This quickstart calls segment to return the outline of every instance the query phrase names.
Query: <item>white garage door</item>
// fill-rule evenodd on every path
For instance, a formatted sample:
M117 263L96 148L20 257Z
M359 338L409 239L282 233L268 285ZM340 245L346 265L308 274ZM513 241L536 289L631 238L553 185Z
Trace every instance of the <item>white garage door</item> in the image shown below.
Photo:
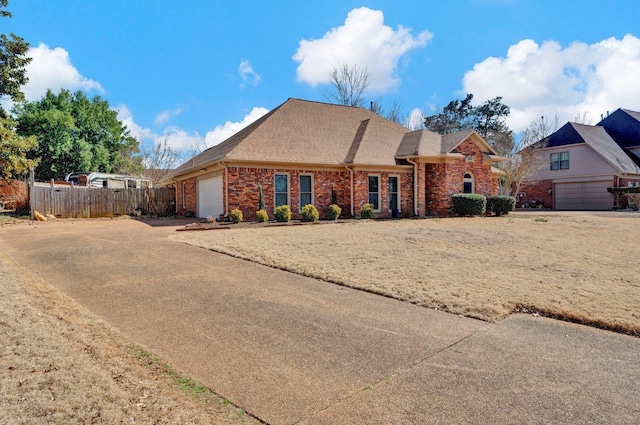
M612 194L607 191L607 187L612 185L611 181L607 180L605 181L577 182L573 183L555 183L554 196L554 208L560 210L609 210L613 207L614 199Z
M224 211L223 206L223 191L222 176L215 177L199 180L197 189L198 197L197 201L198 209L198 217L203 218L207 218L212 216L217 218Z

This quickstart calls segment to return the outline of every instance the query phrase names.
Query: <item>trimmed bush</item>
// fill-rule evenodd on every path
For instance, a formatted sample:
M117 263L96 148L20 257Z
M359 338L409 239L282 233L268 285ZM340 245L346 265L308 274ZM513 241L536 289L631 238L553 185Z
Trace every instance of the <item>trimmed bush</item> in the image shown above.
M265 209L261 209L256 212L256 218L258 222L267 222L269 218L268 219L268 214Z
M487 197L487 201L486 206L487 213L492 212L497 216L506 215L510 212L514 210L515 206L515 198L511 196L500 196L491 196Z
M362 219L373 219L374 217L374 209L373 204L368 203L361 206L360 215Z
M465 216L476 216L485 214L487 201L483 195L475 194L454 194L452 197L453 204L452 211L452 215Z
M289 222L291 218L291 211L288 205L281 205L275 209L274 214L275 217L278 222Z
M332 220L336 220L340 215L342 210L338 205L334 203L328 207L327 212L328 217Z
M243 214L241 210L237 208L236 208L231 211L229 215L230 219L233 223L238 223L242 222L243 218Z
M301 217L303 222L313 222L318 220L319 218L319 213L317 209L314 205L310 204L304 205L301 211Z

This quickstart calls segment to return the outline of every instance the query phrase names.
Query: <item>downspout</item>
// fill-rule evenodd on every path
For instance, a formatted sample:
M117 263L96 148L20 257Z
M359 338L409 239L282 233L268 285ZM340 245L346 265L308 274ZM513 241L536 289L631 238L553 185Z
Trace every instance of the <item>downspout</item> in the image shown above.
M408 162L414 166L414 204L414 216L418 216L419 214L418 201L418 163L408 158L406 158L407 162Z
M224 214L226 218L228 215L229 207L229 201L228 197L229 193L228 182L228 167L226 163L224 163L224 174L225 196L225 209ZM222 160L217 163L218 166L222 165Z
M349 170L350 174L350 209L351 217L355 217L354 206L354 170L349 166L345 166L346 169Z

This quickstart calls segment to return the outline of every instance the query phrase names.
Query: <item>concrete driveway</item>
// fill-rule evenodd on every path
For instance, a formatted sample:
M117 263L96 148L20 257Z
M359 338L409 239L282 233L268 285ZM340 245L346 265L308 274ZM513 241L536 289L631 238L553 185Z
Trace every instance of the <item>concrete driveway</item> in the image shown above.
M168 361L178 369L268 424L503 424L526 423L636 424L640 415L640 339L533 316L516 315L494 325L415 306L284 272L171 241L167 238L181 222L162 219L146 223L130 219L107 220L66 220L0 229L0 246L17 262Z

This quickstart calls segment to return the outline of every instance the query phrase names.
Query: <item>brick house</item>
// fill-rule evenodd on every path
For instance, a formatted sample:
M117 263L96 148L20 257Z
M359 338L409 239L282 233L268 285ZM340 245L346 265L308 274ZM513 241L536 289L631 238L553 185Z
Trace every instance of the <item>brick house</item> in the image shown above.
M199 217L226 215L234 208L241 209L246 220L254 219L259 203L259 185L263 188L265 208L272 218L275 207L285 204L290 206L294 218L299 217L300 209L307 204L315 205L323 218L333 199L343 208L342 216L356 216L363 204L372 203L377 217L390 217L396 212L402 216L446 215L451 205L451 196L456 193L497 194L499 172L491 165L501 159L482 137L472 130L442 136L426 130L412 131L365 109L294 99L290 99L222 143L206 150L177 168L172 176L176 190L176 212L183 214L190 211Z
M619 187L640 185L640 112L618 109L594 126L574 123L568 123L546 138L532 145L539 159L539 166L537 172L529 178L518 201L519 205L541 201L545 207L560 210L609 210L616 205L617 199L607 189L611 187Z

